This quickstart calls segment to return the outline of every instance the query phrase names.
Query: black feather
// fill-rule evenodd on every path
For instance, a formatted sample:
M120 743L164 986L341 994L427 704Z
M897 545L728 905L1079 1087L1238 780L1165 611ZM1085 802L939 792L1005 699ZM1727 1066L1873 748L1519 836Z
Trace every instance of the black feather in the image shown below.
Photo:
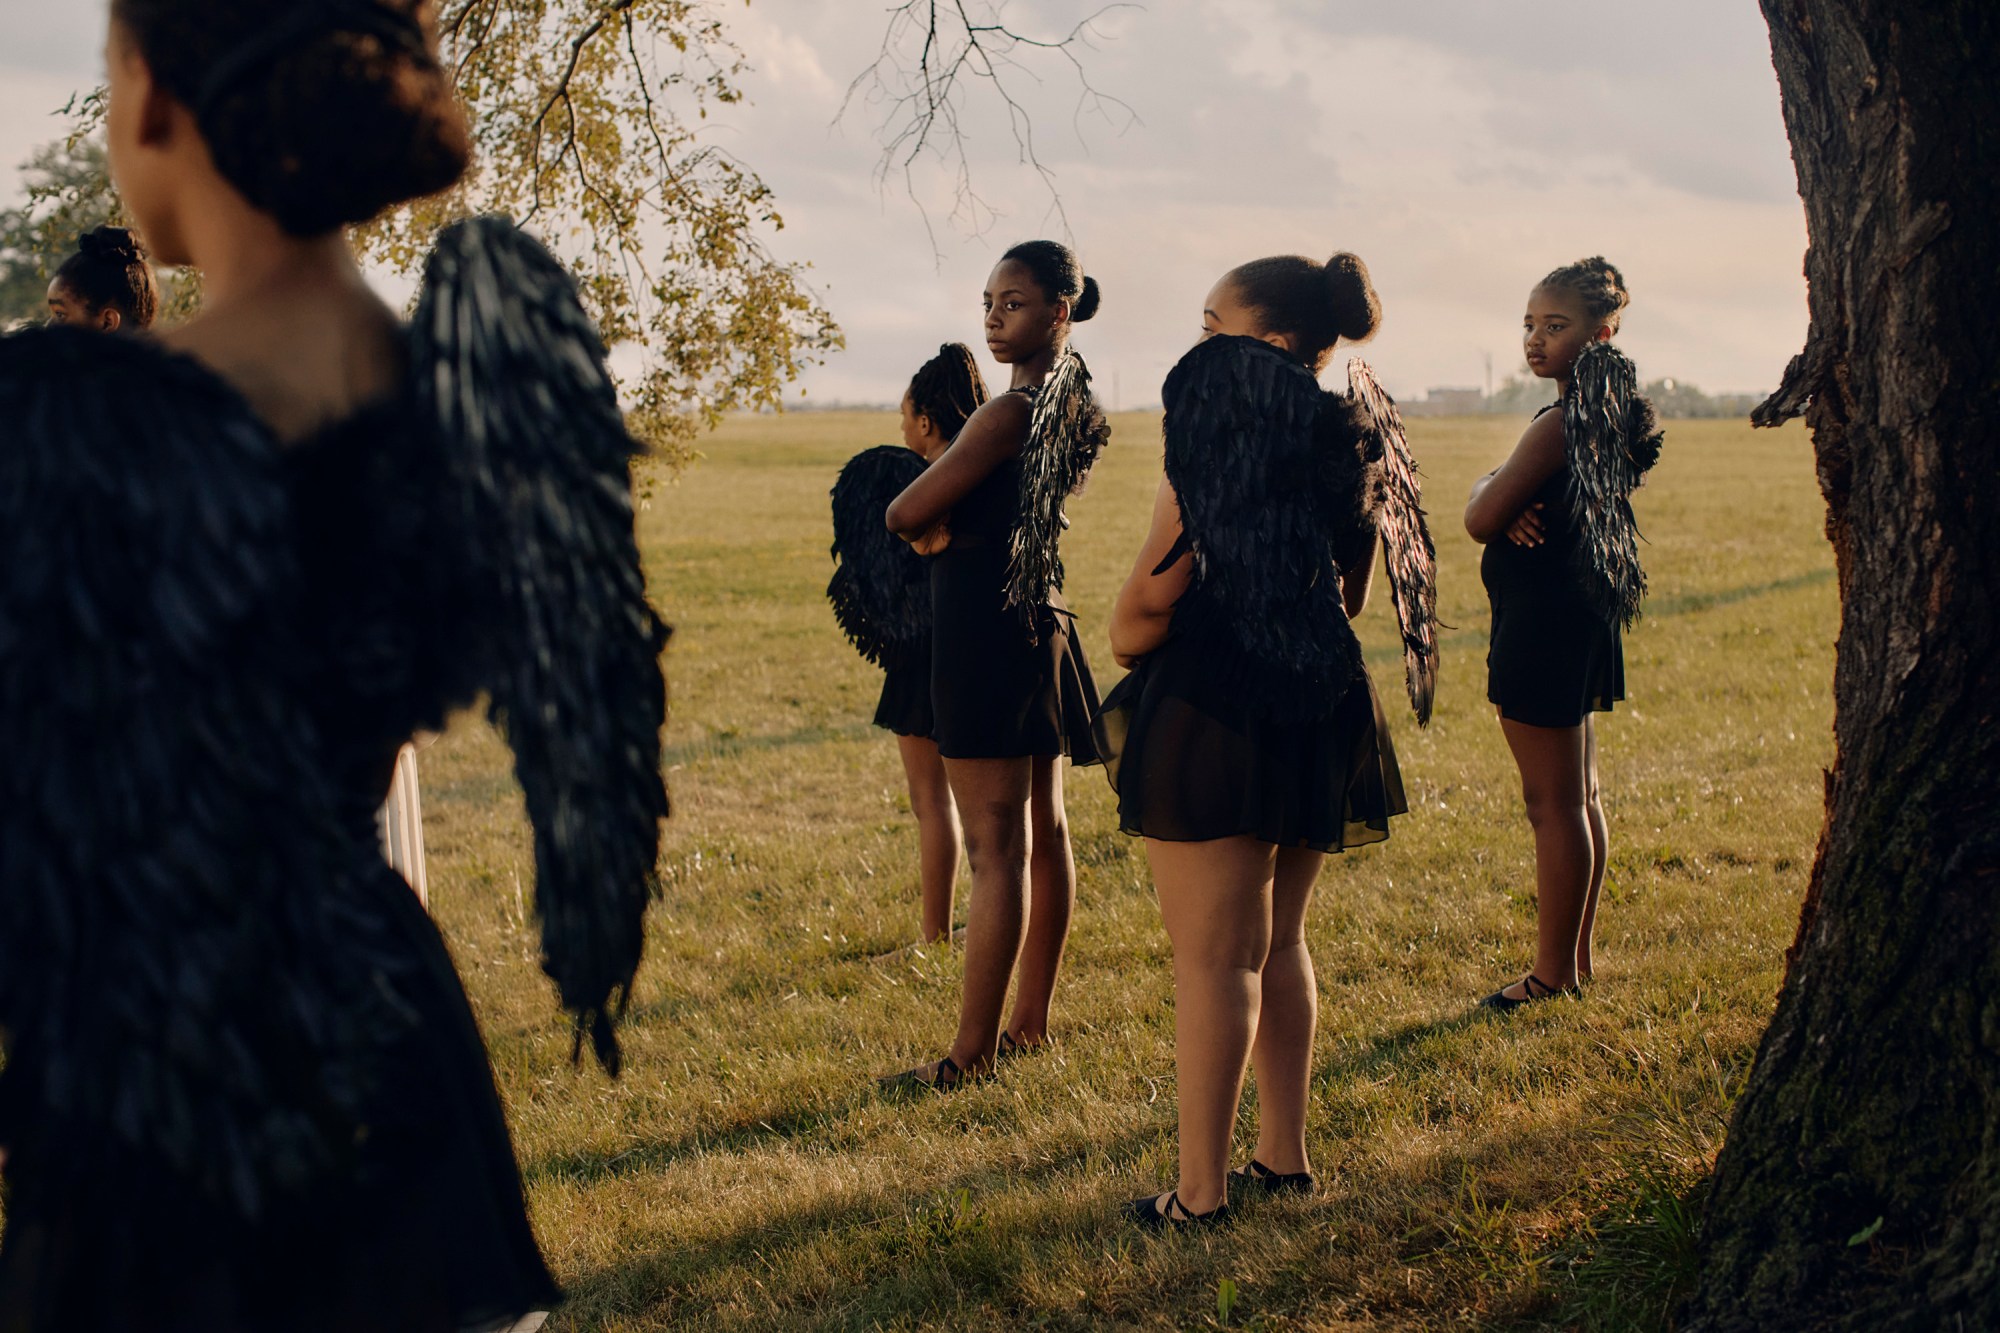
M1428 724L1434 704L1440 658L1438 637L1436 552L1422 505L1418 471L1397 406L1365 362L1357 358L1349 362L1349 396L1365 413L1368 424L1370 461L1377 468L1381 498L1378 518L1386 559L1385 563L1404 644L1407 689L1419 726Z
M1340 553L1373 536L1372 491L1362 419L1348 400L1323 392L1308 369L1258 338L1213 337L1195 346L1170 372L1165 385L1165 470L1179 497L1184 532L1194 556L1194 579L1175 611L1174 633L1198 636L1217 660L1216 666L1273 715L1315 717L1336 706L1363 671L1360 648L1346 614L1340 584Z
M302 599L281 450L238 396L203 368L143 340L50 329L0 339L0 715L0 1027L11 1035L0 1101L17 1115L91 1127L167 1164L199 1192L255 1218L274 1193L295 1190L341 1166L371 1069L411 1019L397 995L408 964L372 901L387 870L369 842L348 835L322 767L322 745L300 684L315 668L293 616ZM106 1209L119 1207L119 1182L75 1172L74 1189L102 1189Z
M1068 525L1063 505L1083 484L1109 437L1109 424L1091 389L1091 376L1081 356L1065 349L1035 396L1029 434L1020 459L1020 517L1011 534L1006 583L1006 604L1017 611L1031 638L1038 638L1051 591L1061 589L1065 575L1059 552L1060 537Z
M926 470L924 459L906 447L878 446L856 455L842 469L831 491L834 532L832 555L838 564L826 590L841 629L867 661L885 667L927 651L932 627L928 567L911 546L886 528L885 514L889 503Z
M1626 355L1609 343L1595 343L1578 358L1562 406L1569 476L1568 499L1577 534L1575 574L1604 619L1628 626L1638 617L1647 585L1638 550L1640 535L1629 498L1659 457L1663 440L1652 405L1639 392L1636 368Z
M429 263L410 336L419 403L437 421L447 454L445 466L471 558L487 578L495 607L482 648L493 715L511 744L534 832L543 966L607 1071L620 1067L613 1023L627 1001L643 948L643 916L656 889L660 826L669 811L659 752L666 691L659 660L668 632L649 604L634 532L629 467L638 447L625 428L597 330L582 307L572 278L542 246L502 218L479 218L447 229Z

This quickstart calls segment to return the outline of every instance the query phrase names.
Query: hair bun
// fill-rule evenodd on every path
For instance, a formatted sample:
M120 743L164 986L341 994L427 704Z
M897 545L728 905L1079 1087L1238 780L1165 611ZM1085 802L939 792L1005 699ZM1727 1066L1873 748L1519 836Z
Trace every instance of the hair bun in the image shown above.
M373 218L397 204L439 193L459 181L471 160L472 138L451 79L437 55L428 0L370 0L359 6L295 0L235 0L198 4L187 0L113 0L112 15L130 34L162 87L191 108L218 171L252 206L270 215L291 236L312 237ZM325 9L326 21L295 34L243 78L210 88L217 66L272 31L293 10ZM386 25L355 25L341 15L356 8L380 12ZM394 35L398 18L411 26L408 41Z
M145 257L145 249L138 236L131 230L123 227L103 226L81 234L78 239L77 247L79 252L93 259L127 263L142 261Z
M1330 303L1333 326L1341 339L1351 342L1367 341L1378 330L1382 317L1382 307L1365 264L1357 255L1341 251L1328 260L1324 269Z
M1101 298L1100 287L1094 278L1087 275L1082 280L1081 292L1074 302L1071 313L1071 322L1082 322L1092 319L1099 309Z

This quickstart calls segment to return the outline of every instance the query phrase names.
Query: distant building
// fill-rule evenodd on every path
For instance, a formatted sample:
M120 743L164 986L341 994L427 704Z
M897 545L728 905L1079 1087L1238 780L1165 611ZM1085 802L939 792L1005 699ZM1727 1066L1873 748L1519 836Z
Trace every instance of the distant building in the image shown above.
M1488 410L1485 393L1480 388L1447 387L1435 387L1428 390L1423 400L1404 406L1411 415L1438 416L1479 414Z

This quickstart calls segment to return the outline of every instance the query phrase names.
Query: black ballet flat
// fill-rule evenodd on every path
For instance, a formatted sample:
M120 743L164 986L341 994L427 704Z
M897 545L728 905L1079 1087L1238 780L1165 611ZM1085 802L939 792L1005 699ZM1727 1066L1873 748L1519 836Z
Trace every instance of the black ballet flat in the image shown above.
M1155 1232L1174 1231L1183 1232L1222 1226L1230 1220L1230 1207L1226 1201L1209 1212L1199 1214L1193 1213L1182 1204L1176 1191L1169 1194L1164 1208L1159 1205L1159 1196L1151 1195L1132 1200L1124 1208L1127 1219L1147 1230Z
M1312 1195L1317 1189L1316 1179L1310 1172L1290 1173L1276 1173L1254 1158L1247 1166L1229 1173L1228 1182L1232 1191L1240 1189L1269 1196L1288 1195Z
M946 1054L929 1068L928 1077L923 1066L877 1079L878 1088L885 1092L899 1093L921 1091L944 1093L955 1091L968 1084L990 1077L990 1073L982 1074L967 1072Z
M1480 1002L1480 1007L1498 1013L1509 1013L1524 1005L1562 997L1580 997L1582 993L1580 988L1574 985L1563 987L1550 986L1531 973L1521 979L1525 994L1519 998L1506 996L1504 986Z
M996 1062L1038 1054L1048 1049L1052 1042L1046 1039L1042 1042L1031 1045L1018 1040L1010 1033L1003 1031L999 1038L996 1057Z

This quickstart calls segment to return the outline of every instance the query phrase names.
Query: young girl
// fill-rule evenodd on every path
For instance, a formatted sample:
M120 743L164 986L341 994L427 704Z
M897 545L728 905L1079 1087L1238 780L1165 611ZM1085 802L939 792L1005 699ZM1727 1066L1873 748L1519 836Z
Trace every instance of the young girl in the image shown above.
M79 236L77 251L65 260L51 280L47 293L48 323L88 327L108 332L147 330L156 319L159 291L142 242L135 232L121 227L101 226Z
M1046 240L1015 245L993 270L984 295L988 349L1012 374L1010 389L976 411L950 447L889 506L888 527L923 550L938 551L931 565L935 737L963 823L973 885L965 941L965 974L957 1035L940 1060L883 1080L885 1084L946 1090L990 1071L997 1057L1047 1042L1050 1006L1073 908L1074 871L1062 798L1061 758L1084 765L1098 760L1090 725L1099 700L1060 589L1062 504L1081 484L1109 433L1080 358L1066 348L1073 325L1095 314L1099 293L1067 247ZM1012 1013L1003 1026L1002 1011L1018 960L1019 976Z
M933 730L930 571L923 555L885 529L886 506L948 446L988 395L971 351L960 343L945 344L914 376L900 406L904 448L885 446L865 451L845 466L833 490L836 558L841 562L827 590L839 621L859 651L884 668L885 680L873 724L896 734L920 838L922 939L927 942L949 938L962 832Z
M1527 1002L1573 993L1592 976L1591 935L1608 856L1608 830L1600 802L1593 714L1626 697L1621 632L1637 614L1644 587L1629 496L1659 456L1661 440L1650 404L1638 394L1631 362L1609 345L1629 299L1620 272L1600 256L1552 271L1529 295L1523 346L1533 374L1556 382L1561 400L1537 414L1506 463L1475 482L1465 513L1466 531L1486 547L1481 572L1492 605L1488 693L1519 771L1536 849L1538 936L1534 969L1482 1002L1503 1013Z
M1381 311L1362 261L1342 253L1324 265L1297 255L1256 260L1226 273L1204 301L1201 342L1177 364L1164 386L1166 454L1150 532L1116 604L1110 634L1119 662L1134 668L1108 699L1104 719L1122 827L1144 838L1174 956L1181 1172L1176 1190L1132 1201L1130 1215L1147 1228L1202 1225L1226 1218L1230 1191L1309 1192L1314 1186L1304 1133L1317 993L1303 922L1326 853L1387 838L1389 819L1407 809L1394 753L1349 620L1367 603L1379 529L1407 534L1407 548L1389 552L1408 643L1423 643L1412 698L1426 700L1435 659L1429 550L1393 411L1361 371L1351 398L1322 393L1316 379L1338 342L1368 339ZM1260 1113L1257 1149L1245 1169L1227 1172L1232 1133L1248 1063L1256 1067Z
M666 803L660 763L663 629L644 597L628 483L632 453L598 334L560 262L501 219L457 223L438 241L409 327L371 291L343 230L459 180L471 147L425 0L290 6L263 0L110 0L106 137L112 176L154 254L204 272L205 311L158 342L46 327L0 338L0 418L9 422L0 503L0 996L0 1137L7 1201L0 1255L0 1328L30 1333L91 1329L443 1333L533 1326L559 1296L532 1232L510 1135L476 1021L437 929L379 853L374 822L402 744L484 693L511 746L533 829L544 967L606 1067L617 1069L613 1023L638 967Z

